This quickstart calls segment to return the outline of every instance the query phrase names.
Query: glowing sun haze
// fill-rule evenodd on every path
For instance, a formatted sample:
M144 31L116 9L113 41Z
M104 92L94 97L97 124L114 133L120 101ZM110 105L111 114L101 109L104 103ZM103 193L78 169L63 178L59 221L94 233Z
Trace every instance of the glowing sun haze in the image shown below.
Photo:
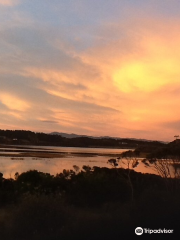
M45 132L55 131L100 136L110 136L140 138L169 141L173 140L173 136L180 133L180 1L176 0L133 0L129 1L109 0L41 0L37 1L33 0L0 0L0 125L0 129L20 129Z

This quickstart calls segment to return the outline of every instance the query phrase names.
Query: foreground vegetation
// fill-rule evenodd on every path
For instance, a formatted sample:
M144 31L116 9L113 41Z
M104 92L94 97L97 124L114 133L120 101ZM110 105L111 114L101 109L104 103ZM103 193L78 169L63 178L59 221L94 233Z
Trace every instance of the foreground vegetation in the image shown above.
M180 208L180 179L167 179L172 188L167 187L167 180L157 175L138 173L132 170L119 168L112 169L96 167L92 168L84 166L81 172L76 165L73 172L65 170L61 173L54 176L33 170L21 174L15 173L15 179L4 179L2 173L0 176L0 235L2 240L30 240L89 239L124 239L137 237L134 232L134 229L139 226L147 228L163 228L174 229L176 235L159 235L157 239L178 239ZM130 176L133 187L134 195L132 200L131 193L132 189L126 176Z

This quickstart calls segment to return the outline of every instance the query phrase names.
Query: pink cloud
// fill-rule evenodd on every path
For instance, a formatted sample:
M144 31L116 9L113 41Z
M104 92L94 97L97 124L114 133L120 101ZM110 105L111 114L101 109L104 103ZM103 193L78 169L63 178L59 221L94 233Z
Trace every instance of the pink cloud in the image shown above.
M0 5L7 6L13 6L18 4L21 2L18 0L0 0Z

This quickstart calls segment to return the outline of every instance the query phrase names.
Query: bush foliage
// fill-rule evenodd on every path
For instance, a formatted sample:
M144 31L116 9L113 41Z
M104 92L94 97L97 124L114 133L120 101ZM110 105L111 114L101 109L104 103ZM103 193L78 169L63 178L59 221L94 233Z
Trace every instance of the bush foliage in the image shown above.
M125 239L128 237L135 238L134 229L138 226L149 228L166 228L178 229L179 225L179 221L180 207L179 203L180 199L180 182L178 179L169 179L171 183L175 180L176 188L166 189L165 179L155 175L138 173L131 169L131 180L133 184L134 192L134 199L132 203L131 198L131 191L126 178L128 169L116 168L112 169L95 167L91 168L85 165L83 170L79 172L70 170L65 170L61 173L54 176L33 170L20 174L16 173L15 179L4 179L2 173L0 177L0 235L2 240L27 240L86 239ZM167 236L158 236L158 239L166 239Z

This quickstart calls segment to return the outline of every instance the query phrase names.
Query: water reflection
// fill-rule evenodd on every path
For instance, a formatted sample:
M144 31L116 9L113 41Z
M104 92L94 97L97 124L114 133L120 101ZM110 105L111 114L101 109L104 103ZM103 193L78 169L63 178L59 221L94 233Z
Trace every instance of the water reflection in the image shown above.
M63 169L73 169L73 165L78 165L81 169L83 165L88 165L91 167L95 166L104 167L108 167L107 163L108 157L97 156L97 157L77 157L55 158L34 158L28 157L21 159L23 158L14 158L6 157L0 158L0 170L4 175L4 177L13 177L16 172L22 173L23 172L30 170L36 170L48 173L55 175L63 171Z
M77 165L80 169L85 165L87 165L91 167L95 166L112 168L112 166L108 165L107 162L109 158L108 156L99 156L95 157L77 157L55 158L40 158L33 158L29 157L23 158L12 158L6 157L0 158L0 172L2 172L3 173L5 178L14 177L14 174L17 172L21 173L30 170L36 170L40 171L54 175L63 171L63 169L73 169L73 165ZM155 174L156 172L151 168L147 168L144 164L140 162L139 166L135 169L138 172L148 173L152 173ZM127 168L126 165L125 165L121 167Z
M36 156L21 156L16 154L14 157L5 155L9 153L7 148L4 155L0 157L0 172L2 172L5 178L14 177L14 174L17 172L21 173L30 170L36 170L40 171L54 175L63 171L63 169L73 169L73 165L77 165L81 169L85 164L91 167L95 166L113 168L107 162L112 154L116 157L124 151L127 151L127 149L111 149L83 148L47 147L34 147L33 145L30 149L43 150L54 152L62 152L66 153L59 157L52 157L54 158L46 157L40 158ZM141 159L137 168L134 169L135 171L144 173L148 173L157 174L156 170L143 164L142 159ZM119 167L127 168L126 161L127 160L123 160L124 164L119 165ZM17 148L11 148L10 153L17 150ZM29 151L29 146L28 148L20 148L28 152ZM1 154L4 152L2 150Z

